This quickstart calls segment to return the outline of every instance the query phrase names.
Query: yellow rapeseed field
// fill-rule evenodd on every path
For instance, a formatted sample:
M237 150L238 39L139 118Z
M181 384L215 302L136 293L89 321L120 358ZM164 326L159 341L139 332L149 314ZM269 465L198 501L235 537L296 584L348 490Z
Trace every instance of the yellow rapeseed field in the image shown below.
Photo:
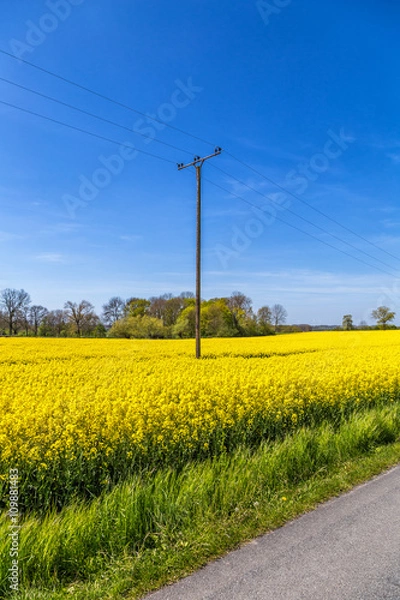
M162 340L158 341L97 339L0 339L0 478L6 480L9 468L19 468L22 479L40 486L67 488L82 480L87 488L96 491L118 479L120 474L139 465L173 464L191 457L212 455L241 443L256 443L263 438L279 436L303 424L313 424L326 418L334 421L353 409L398 399L400 395L400 331L308 333L263 338L203 340L203 360L194 360L194 342L190 340Z

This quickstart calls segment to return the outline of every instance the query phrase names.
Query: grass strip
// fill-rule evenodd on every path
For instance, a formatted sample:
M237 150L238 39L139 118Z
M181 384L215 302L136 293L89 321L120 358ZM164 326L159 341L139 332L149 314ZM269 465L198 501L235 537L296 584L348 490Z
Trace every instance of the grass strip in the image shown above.
M303 429L279 443L261 445L255 452L245 448L200 464L189 464L179 472L170 469L134 478L128 483L120 484L111 492L89 503L75 503L60 512L26 519L20 534L20 548L21 592L14 597L24 600L39 600L74 598L85 600L135 598L187 574L251 538L279 526L324 500L343 491L400 461L400 407L395 403L392 407L379 408L351 416L339 429L327 424L311 429ZM0 522L0 580L3 597L7 595L7 519L3 516Z

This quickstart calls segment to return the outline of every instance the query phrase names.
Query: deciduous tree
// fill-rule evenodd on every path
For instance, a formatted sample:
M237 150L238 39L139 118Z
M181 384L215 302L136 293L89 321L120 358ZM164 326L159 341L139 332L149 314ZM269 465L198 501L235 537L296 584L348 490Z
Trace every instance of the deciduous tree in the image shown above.
M165 329L161 320L147 315L134 317L129 316L115 322L108 333L109 337L136 338L148 338L159 339L165 337Z
M287 318L287 312L284 307L280 304L274 304L272 307L271 311L272 315L272 322L274 326L275 331L277 331L279 326L285 323Z
M48 313L48 309L40 305L34 305L29 308L29 323L36 337L38 334L38 330Z
M132 297L126 301L126 307L125 312L126 316L136 317L139 316L143 316L147 313L150 306L150 301L142 298Z
M386 329L388 323L394 320L395 316L395 312L391 311L388 307L384 306L380 306L371 313L372 318L376 320L378 325L383 329Z
M75 303L70 301L66 302L64 307L67 315L68 320L76 334L80 337L84 332L86 333L95 328L99 320L94 310L94 306L89 302L83 299L80 303Z
M266 305L260 308L257 312L257 321L259 332L263 335L271 333L272 329L272 317L273 319L271 308Z
M234 291L229 298L226 299L227 305L231 312L234 329L238 331L238 333L243 334L244 332L244 325L247 318L252 316L252 302L250 298L246 296L241 292L237 291Z
M18 315L27 310L31 301L29 294L23 289L20 290L7 288L0 292L0 306L3 307L5 316L7 321L10 335L15 334L15 325L17 321Z
M347 330L351 330L354 328L353 325L353 318L351 314L346 314L345 316L344 314L342 321L342 325L343 329Z
M108 325L112 326L119 319L123 318L126 304L122 298L118 296L113 296L108 302L103 305L102 320Z

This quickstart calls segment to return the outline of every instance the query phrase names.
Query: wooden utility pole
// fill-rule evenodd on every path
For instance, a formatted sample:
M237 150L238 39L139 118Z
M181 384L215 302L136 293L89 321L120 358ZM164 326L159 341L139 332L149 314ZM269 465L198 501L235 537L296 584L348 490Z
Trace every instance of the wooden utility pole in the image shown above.
M192 162L188 164L178 163L178 171L189 167L194 166L196 170L197 194L196 221L196 294L195 317L196 354L197 359L201 357L201 327L200 318L201 296L201 173L202 167L205 161L219 155L222 151L220 147L216 147L214 153L203 158L196 156Z

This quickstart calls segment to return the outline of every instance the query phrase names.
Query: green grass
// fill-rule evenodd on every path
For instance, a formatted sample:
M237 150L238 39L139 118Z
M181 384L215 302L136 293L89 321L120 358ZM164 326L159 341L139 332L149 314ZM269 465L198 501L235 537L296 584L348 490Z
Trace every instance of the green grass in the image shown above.
M263 445L252 451L246 448L200 463L192 463L179 470L167 469L139 475L90 503L78 502L41 518L32 516L26 518L20 537L21 592L15 597L25 600L77 598L82 600L136 598L161 585L177 579L254 536L279 526L325 499L369 478L387 467L400 461L400 406L396 404L353 415L338 428L328 424L298 431L282 441ZM7 570L9 566L7 534L8 522L3 514L0 523L0 588L4 597L7 589Z

